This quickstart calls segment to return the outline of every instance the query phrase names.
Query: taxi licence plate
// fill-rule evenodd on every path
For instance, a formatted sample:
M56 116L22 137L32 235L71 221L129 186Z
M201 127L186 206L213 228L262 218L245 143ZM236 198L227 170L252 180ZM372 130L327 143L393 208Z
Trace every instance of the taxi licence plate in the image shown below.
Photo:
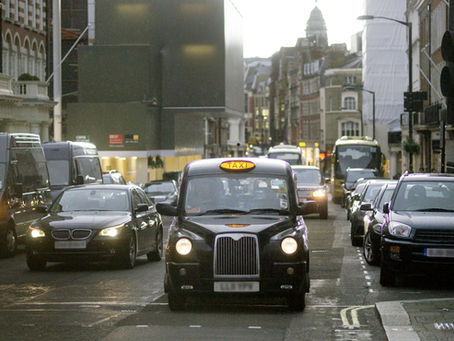
M54 249L85 249L86 247L86 241L55 241L54 247L56 248Z
M258 281L251 281L247 282L241 281L235 281L233 282L214 282L214 291L217 292L259 292L260 290L260 286Z
M454 249L449 249L429 248L425 248L424 251L424 255L427 257L437 257L450 258L454 258Z

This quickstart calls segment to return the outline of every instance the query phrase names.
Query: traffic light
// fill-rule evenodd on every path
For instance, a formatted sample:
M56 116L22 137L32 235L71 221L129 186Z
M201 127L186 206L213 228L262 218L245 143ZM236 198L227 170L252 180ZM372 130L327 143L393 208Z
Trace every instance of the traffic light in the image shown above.
M450 124L454 124L454 31L449 30L444 33L442 40L441 50L443 59L446 61L446 66L442 70L440 78L440 84L442 93L446 98L447 109L446 116L446 123Z
M404 92L404 111L407 112L413 112L413 92Z

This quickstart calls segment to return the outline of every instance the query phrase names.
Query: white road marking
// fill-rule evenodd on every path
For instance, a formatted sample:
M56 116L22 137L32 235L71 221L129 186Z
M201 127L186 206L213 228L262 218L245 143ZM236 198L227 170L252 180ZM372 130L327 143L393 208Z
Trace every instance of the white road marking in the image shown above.
M373 289L369 289L369 293L373 293L375 291Z
M147 328L150 326L146 325L136 325L137 328Z
M199 325L191 325L188 327L193 328L200 328L203 326Z
M119 316L124 313L119 313L115 314L102 319L89 324L82 324L83 327L87 327L90 328L92 327L100 324L110 320Z
M368 271L364 271L362 272L366 275L368 275Z
M263 327L259 326L248 326L249 329L260 329Z
M369 281L366 283L369 288L371 286L371 282Z

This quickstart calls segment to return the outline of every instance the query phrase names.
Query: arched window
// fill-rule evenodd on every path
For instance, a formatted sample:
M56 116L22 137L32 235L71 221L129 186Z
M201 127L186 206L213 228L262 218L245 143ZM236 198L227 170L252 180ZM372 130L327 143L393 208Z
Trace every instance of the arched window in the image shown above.
M360 134L359 127L359 123L350 121L346 122L341 123L341 136L359 136Z
M356 101L355 97L345 97L344 99L344 103L343 108L346 109L355 110L356 108Z
M11 68L12 62L12 56L11 58L12 52L12 41L11 37L8 33L6 36L5 43L5 48L3 52L3 72L8 75L12 75L11 71L12 67Z
M30 73L30 62L31 58L30 53L30 45L28 40L26 40L24 44L24 53L23 64L24 72L26 73Z
M17 80L19 75L20 68L20 64L21 52L20 50L21 46L20 41L18 36L15 37L12 53L13 64L12 62L12 71L11 76L15 79Z

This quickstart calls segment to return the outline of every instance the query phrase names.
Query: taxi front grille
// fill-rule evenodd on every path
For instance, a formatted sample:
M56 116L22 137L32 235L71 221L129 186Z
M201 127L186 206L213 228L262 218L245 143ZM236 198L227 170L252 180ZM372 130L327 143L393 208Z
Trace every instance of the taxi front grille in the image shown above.
M414 239L417 242L439 243L442 244L454 244L454 230L450 231L451 230L424 230L416 229Z
M232 234L217 236L215 241L214 264L214 277L259 277L259 260L258 241L256 235Z

